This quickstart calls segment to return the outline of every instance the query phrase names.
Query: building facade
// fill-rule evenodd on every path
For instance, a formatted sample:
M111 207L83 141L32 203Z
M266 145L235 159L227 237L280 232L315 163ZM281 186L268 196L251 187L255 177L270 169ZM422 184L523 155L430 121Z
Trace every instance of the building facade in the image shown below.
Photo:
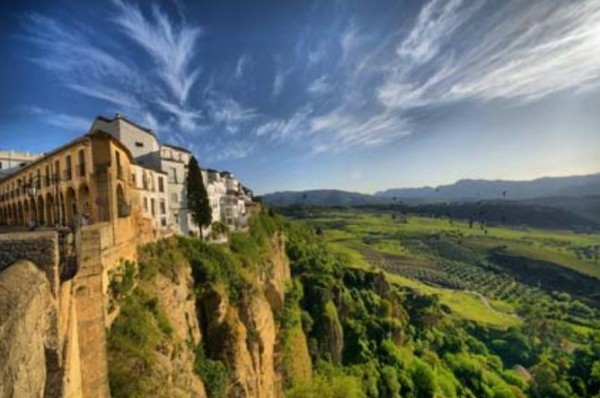
M155 234L171 232L186 235L200 235L200 229L193 221L187 205L186 181L191 152L183 148L161 143L153 132L117 114L113 119L98 117L93 123L89 133L43 156L31 155L18 157L11 153L10 174L0 178L0 224L17 225L26 225L34 222L39 225L72 225L75 217L79 217L81 222L87 224L112 221L128 217L134 208L139 211L137 215L148 222ZM233 230L246 227L247 221L246 204L252 200L248 192L231 173L208 169L201 171L212 211L213 222L221 222ZM210 233L210 226L202 231L203 236Z
M0 178L5 177L17 171L21 168L41 157L44 154L36 154L25 152L12 151L0 150Z
M138 193L139 205L143 217L151 222L153 228L162 230L168 228L168 221L169 197L167 189L167 185L168 177L165 173L137 165L132 165L131 170L131 175L133 186Z
M125 227L124 223L129 224L133 208L133 204L137 202L130 178L133 158L126 147L103 131L96 131L77 139L53 151L21 168L7 177L0 180L0 224L9 225L27 225L32 222L40 226L73 225L76 220L84 225L101 222L111 222ZM125 229L130 230L131 226L127 225Z
M192 155L190 151L186 149L160 143L153 131L143 127L127 119L118 113L113 119L98 117L92 125L92 130L100 129L105 131L120 141L123 145L129 149L137 165L167 176L166 189L167 199L164 200L166 212L166 217L161 217L160 223L161 227L170 229L177 233L187 235L199 234L199 229L192 220L188 210L185 189L185 185L187 174L187 165ZM156 198L157 206L161 209L160 198ZM151 213L151 198L149 198L149 207Z

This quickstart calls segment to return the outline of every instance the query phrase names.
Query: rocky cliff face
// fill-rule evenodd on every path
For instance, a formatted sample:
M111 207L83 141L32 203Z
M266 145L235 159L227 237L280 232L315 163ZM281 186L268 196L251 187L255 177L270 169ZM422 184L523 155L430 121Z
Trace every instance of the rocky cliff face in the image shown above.
M30 262L24 261L16 264L0 272L0 357L2 361L0 365L0 397L43 397L48 383L45 351L49 343L48 338L54 333L50 332L53 307L50 294L50 286L46 277L43 272Z
M231 303L223 287L211 287L199 298L198 303L205 318L205 330L206 346L211 356L223 358L230 368L230 384L228 388L228 397L283 397L283 385L279 359L280 348L279 343L279 324L276 320L276 312L282 310L285 302L285 287L291 280L289 263L285 255L284 240L282 236L276 236L270 241L268 255L264 260L263 271L260 275L254 274L250 276L256 289L251 294L246 296L238 303Z
M274 234L261 249L261 255L250 260L238 252L234 257L226 246L208 246L188 240L185 244L175 239L150 245L141 251L138 281L124 304L111 333L109 348L111 363L111 386L113 396L127 396L127 381L137 377L144 379L135 389L154 382L154 396L187 397L209 397L275 398L284 396L284 376L282 358L282 336L279 318L286 302L286 290L291 281L289 262L285 253L285 240L282 234ZM235 263L234 267L225 271L222 265L214 268L232 280L197 277L200 262L215 254L225 252L227 261ZM300 327L292 335L301 352L297 353L307 364L299 372L311 373L310 359L304 334ZM140 324L140 332L154 337L150 343L124 342L133 327L135 335ZM211 364L218 363L224 367L226 374L222 388L215 386L221 376L212 368L203 367L203 362ZM130 345L136 346L135 353L148 351L146 358L131 359ZM141 316L131 309L136 306L126 301L134 299L142 304L136 307L149 314ZM195 257L186 252L182 245L187 245L202 252ZM169 323L170 333L160 333L161 324ZM139 366L144 371L130 372L130 367ZM232 285L236 285L236 292L232 295ZM130 361L126 366L122 366L122 361ZM160 270L153 273L152 268Z
M193 298L193 293L190 289L192 284L190 267L178 267L177 284L163 275L158 275L154 282L154 291L165 311L173 328L173 342L162 346L162 353L161 364L167 375L167 389L172 397L188 397L192 396L202 398L206 396L203 382L193 369L194 359L194 352L186 347L200 343L201 336L196 313L195 302Z

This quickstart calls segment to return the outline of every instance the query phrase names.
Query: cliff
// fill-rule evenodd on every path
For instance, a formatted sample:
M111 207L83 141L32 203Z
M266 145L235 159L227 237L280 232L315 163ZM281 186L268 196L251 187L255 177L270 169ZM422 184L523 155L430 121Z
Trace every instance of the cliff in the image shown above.
M111 392L114 397L150 394L173 397L237 397L258 398L283 397L287 377L310 380L312 369L305 336L301 328L284 330L281 319L286 307L286 292L291 284L290 266L285 251L285 236L279 231L256 224L250 234L235 233L226 245L208 245L188 238L173 238L145 246L140 250L139 265L126 264L112 277L113 299L121 310L109 333L109 361ZM294 351L299 359L295 369L289 369L283 354L290 341L295 345Z

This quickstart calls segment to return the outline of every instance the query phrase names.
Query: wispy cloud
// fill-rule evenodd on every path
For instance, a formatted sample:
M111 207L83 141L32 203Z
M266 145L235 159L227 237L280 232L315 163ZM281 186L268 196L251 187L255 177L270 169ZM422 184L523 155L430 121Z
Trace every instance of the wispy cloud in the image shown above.
M378 89L379 100L388 107L404 108L469 99L491 100L496 99L512 99L520 101L531 101L564 90L574 89L598 79L600 73L600 3L592 1L550 3L546 2L502 2L494 13L479 13L482 2L466 4L460 1L444 2L443 7L435 0L423 8L413 29L397 48L397 56L390 61L390 69L383 84ZM476 15L479 19L477 24L471 19ZM459 29L469 24L472 29ZM461 46L456 43L470 43Z
M332 88L327 75L323 75L315 80L308 86L307 91L311 94L318 95L322 95L330 91Z
M42 119L49 124L58 127L67 131L83 134L87 132L91 125L90 119L85 117L51 111L51 110L35 106L25 108L29 113L33 114Z
M402 9L390 17L395 23L371 25L347 8L337 7L328 26L315 28L309 22L285 49L278 48L276 54L253 53L250 48L244 48L225 61L200 53L203 31L186 13L180 0L173 0L176 12L133 0L113 0L108 18L102 21L118 27L111 40L105 40L98 27L86 26L37 14L28 15L24 24L26 38L39 49L33 61L50 71L70 90L105 102L117 110L140 120L178 142L191 144L201 136L206 152L214 152L212 158L220 160L242 157L265 148L287 145L298 153L333 152L386 144L418 131L418 121L412 118L416 108L438 107L461 101L509 100L518 104L543 98L561 91L582 91L600 81L600 3L592 0L550 2L510 0L501 2L458 0L430 0L412 13ZM82 122L65 115L47 123ZM321 2L312 9L313 16L320 13Z
M242 78L244 74L244 72L246 68L250 62L250 56L246 54L243 54L238 60L235 70L235 76L238 80Z
M155 4L152 8L152 19L145 17L138 6L119 0L113 0L119 11L114 17L114 22L122 28L125 33L142 47L153 58L162 79L180 104L185 104L191 88L198 77L199 69L191 67L192 61L196 55L195 48L196 43L202 32L200 28L189 26L183 22L175 24Z
M248 108L243 106L232 98L219 98L217 99L209 99L206 103L208 110L210 119L229 133L234 133L238 132L241 126L257 117L257 113L253 108Z

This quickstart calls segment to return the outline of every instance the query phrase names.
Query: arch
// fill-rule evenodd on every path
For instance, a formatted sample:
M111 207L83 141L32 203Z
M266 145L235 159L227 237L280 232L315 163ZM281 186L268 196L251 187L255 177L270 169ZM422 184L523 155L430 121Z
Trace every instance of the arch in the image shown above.
M30 205L30 211L32 219L37 223L35 224L39 224L40 221L39 214L36 204L35 200L33 197L29 199Z
M24 199L23 202L23 206L24 220L26 224L29 223L32 218L29 206L29 201L28 199Z
M45 210L45 203L42 195L39 195L37 201L37 207L38 221L40 225L42 225L46 223Z
M13 225L17 225L18 223L18 211L16 203L13 202L12 207L12 219L11 224Z
M50 226L55 225L56 221L56 210L54 200L54 198L51 193L47 193L46 195L45 204L45 212L47 224Z
M65 218L66 224L72 226L78 216L78 210L77 197L75 191L72 187L69 187L66 192L65 199L65 205L64 203L65 211Z
M57 196L57 200L59 200L59 203L57 203L59 212L58 216L59 218L59 224L64 225L66 225L66 214L65 197L62 192L60 192L58 198Z

